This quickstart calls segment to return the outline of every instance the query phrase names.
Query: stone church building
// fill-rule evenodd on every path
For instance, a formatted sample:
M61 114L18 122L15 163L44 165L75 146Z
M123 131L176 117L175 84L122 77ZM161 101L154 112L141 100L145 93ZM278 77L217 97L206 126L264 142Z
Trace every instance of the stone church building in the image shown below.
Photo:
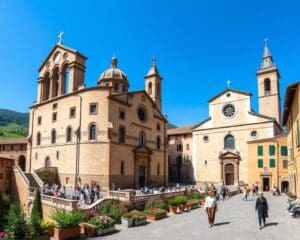
M111 58L111 66L100 75L96 86L90 87L85 87L85 62L87 58L79 52L64 45L61 42L55 45L40 67L38 81L37 98L30 110L30 127L26 169L27 172L40 171L52 168L57 170L61 184L73 186L79 184L96 182L104 189L110 188L113 184L118 188L127 188L151 184L155 186L166 184L168 178L167 143L167 121L162 112L162 80L154 60L145 78L145 89L138 91L129 91L129 82L126 74L118 68L118 61L116 57Z
M229 87L209 100L209 117L193 128L193 155L192 159L194 171L195 181L199 183L204 182L208 182L223 183L227 185L237 185L241 182L247 183L249 174L248 163L249 159L247 142L267 138L271 138L281 133L280 120L280 90L279 85L280 74L273 62L272 56L267 45L265 43L261 66L257 73L258 96L259 112L255 112L251 107L251 93L230 88Z

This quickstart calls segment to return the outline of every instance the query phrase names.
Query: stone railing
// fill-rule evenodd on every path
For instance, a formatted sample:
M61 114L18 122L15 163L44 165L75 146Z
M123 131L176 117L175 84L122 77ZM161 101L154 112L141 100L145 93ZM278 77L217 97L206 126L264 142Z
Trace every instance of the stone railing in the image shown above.
M29 181L28 179L22 170L19 166L13 166L13 171L18 172L20 176L21 176L26 185L29 187L30 182Z
M139 195L135 195L135 191L134 190L114 191L110 191L109 193L109 197L113 199L117 199L121 201L133 203L132 204L142 203L146 203L147 201L160 199L163 200L180 195L182 195L186 193L186 190L184 189L180 189L182 190L167 191L163 193L158 193Z
M61 198L41 194L41 198L42 204L44 204L55 208L64 209L68 211L73 211L77 209L78 209L78 205L79 201L78 200L74 200ZM29 200L32 201L34 200L34 192L30 192L29 195Z
M39 186L41 189L44 185L44 183L41 179L34 170L33 172L32 170L32 174L31 172L32 176L36 182Z

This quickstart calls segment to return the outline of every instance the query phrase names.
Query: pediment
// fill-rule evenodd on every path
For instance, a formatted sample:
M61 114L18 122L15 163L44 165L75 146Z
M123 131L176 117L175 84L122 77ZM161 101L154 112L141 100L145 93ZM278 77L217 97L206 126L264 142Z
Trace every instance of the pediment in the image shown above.
M138 146L137 146L133 149L134 153L140 153L149 154L149 155L153 154L153 152L150 148L145 145L140 145Z
M237 153L230 151L225 151L227 152L221 153L220 154L219 158L222 159L227 159L240 158L240 157L239 153Z

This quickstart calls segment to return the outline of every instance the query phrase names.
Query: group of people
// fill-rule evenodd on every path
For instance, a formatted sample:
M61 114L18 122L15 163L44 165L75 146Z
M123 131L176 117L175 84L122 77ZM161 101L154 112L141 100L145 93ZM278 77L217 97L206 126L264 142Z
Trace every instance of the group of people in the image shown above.
M241 188L243 195L243 201L248 201L251 191L252 193L252 197L253 199L255 195L256 197L259 191L259 189L258 184L253 184L251 188L247 183L243 188L242 186L242 190Z
M226 186L222 185L220 189L220 197L221 195L223 202L224 200L226 197L226 196L229 197L231 196L230 190Z
M289 199L288 200L288 205L287 210L291 213L289 214L293 217L297 217L295 216L300 215L300 200L294 197L293 197Z
M71 189L67 191L66 187L64 185L56 184L48 184L46 183L43 188L43 194L46 195L53 196L61 198L77 200L79 200L81 204L90 204L94 203L94 201L101 198L101 190L99 185L97 184L92 184L90 187L89 184L83 184L82 186L78 186L71 190Z
M253 196L258 194L258 198L256 199L255 210L256 211L258 215L259 229L261 229L265 226L266 222L266 219L268 216L269 207L268 206L267 200L264 196L262 191L258 193L258 188L254 185L253 184L252 193L253 191ZM208 194L209 195L205 198L204 209L207 214L209 226L209 228L213 227L215 220L215 216L218 208L216 194L216 188L212 185L211 187L207 188ZM245 190L246 196L242 197L247 201L247 194L248 196L251 190L250 186L245 186ZM225 191L225 186L222 185L220 191L224 201ZM300 204L299 206L298 205L300 211Z

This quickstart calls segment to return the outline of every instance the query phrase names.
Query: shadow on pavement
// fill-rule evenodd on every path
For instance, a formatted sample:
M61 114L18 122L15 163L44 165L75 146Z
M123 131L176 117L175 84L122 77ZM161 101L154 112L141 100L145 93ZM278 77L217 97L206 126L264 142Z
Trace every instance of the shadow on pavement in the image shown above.
M223 222L215 223L214 226L218 226L230 224L230 223L228 220L227 222Z
M266 222L265 227L272 226L277 226L278 224L278 222L269 222L271 223L267 223Z

